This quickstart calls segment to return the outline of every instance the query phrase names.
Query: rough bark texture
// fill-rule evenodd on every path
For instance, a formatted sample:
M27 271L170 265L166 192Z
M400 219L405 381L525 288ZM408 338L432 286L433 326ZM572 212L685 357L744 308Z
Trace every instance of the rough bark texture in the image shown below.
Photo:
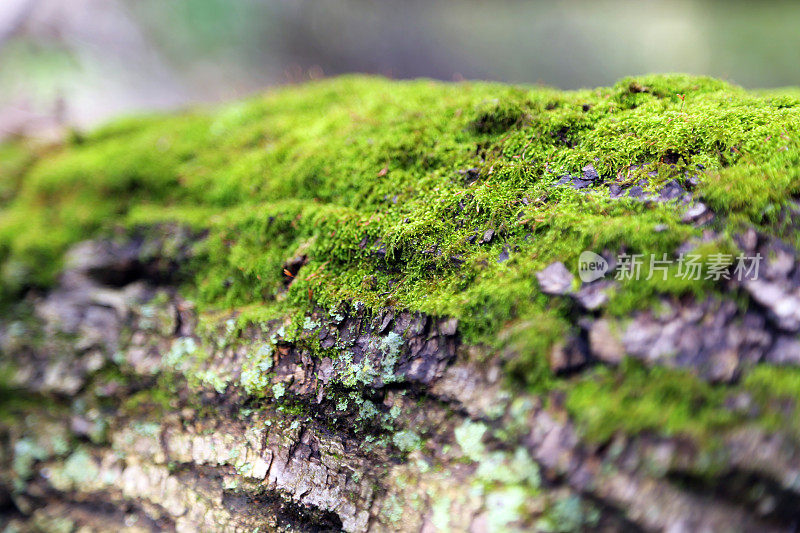
M375 316L356 310L349 317L314 313L306 334L337 345L348 357L317 360L295 344L280 340L281 319L263 329L231 333L228 315L209 326L218 342L198 360L164 357L181 352L189 339L202 344L193 307L168 286L170 262L151 255L141 263L142 249L158 250L159 244L132 241L123 245L89 241L72 250L71 261L54 290L22 303L32 313L25 325L4 323L2 337L4 352L15 357L14 384L19 388L17 424L3 428L3 483L7 493L4 520L15 527L49 530L85 527L100 530L382 530L431 531L437 529L492 531L497 527L546 528L542 518L557 513L553 528L728 530L787 530L796 521L800 456L788 440L749 429L732 432L724 438L724 468L716 478L696 479L689 473L706 458L684 439L619 438L601 449L582 444L556 397L547 403L504 386L499 358L480 347L461 344L456 321L389 309ZM263 404L248 397L237 384L247 355L259 351L271 337L275 343L270 384L285 389L277 400ZM381 341L393 332L405 341L396 353L383 349ZM162 373L177 370L159 398L152 390ZM489 438L488 427L504 428L503 439Z

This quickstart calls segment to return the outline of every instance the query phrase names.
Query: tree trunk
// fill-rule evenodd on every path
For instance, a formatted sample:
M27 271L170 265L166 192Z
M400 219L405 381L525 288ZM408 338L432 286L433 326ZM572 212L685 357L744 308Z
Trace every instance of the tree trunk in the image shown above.
M751 94L711 79L656 75L584 92L344 78L292 88L217 112L131 120L0 165L12 178L0 191L0 451L0 524L8 531L599 531L792 531L800 520L800 370L800 263L797 256L798 193L798 99ZM570 272L588 244L599 244L594 259L639 250L682 258L688 249L710 257L735 250L764 258L763 278L677 280L577 280ZM576 175L557 175L556 162Z
M795 491L781 488L800 467L795 452L777 440L752 431L729 434L728 470L719 479L680 479L679 474L706 460L686 441L652 438L620 439L601 449L582 444L554 393L545 406L541 397L510 390L501 378L500 358L484 347L461 344L456 321L390 309L372 317L357 305L338 313L314 312L291 341L286 331L290 321L277 318L258 328L237 329L234 314L199 320L191 304L176 294L170 272L184 256L161 257L163 243L134 239L122 245L101 241L79 244L55 289L19 304L16 320L3 323L3 347L14 363L4 428L3 482L9 494L4 519L9 524L44 530L96 529L212 531L330 530L493 531L506 528L648 530L679 526L691 530L767 530L789 524L798 503ZM339 359L312 358L304 346L311 342L341 351ZM270 399L247 395L254 381L266 380L272 392ZM756 501L769 507L746 507L753 485L763 491Z

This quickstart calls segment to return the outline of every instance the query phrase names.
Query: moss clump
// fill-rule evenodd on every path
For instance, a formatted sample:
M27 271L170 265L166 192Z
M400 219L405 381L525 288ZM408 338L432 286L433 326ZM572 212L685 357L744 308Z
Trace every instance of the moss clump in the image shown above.
M691 436L704 451L714 450L729 429L735 426L749 425L770 432L779 431L794 438L800 438L800 430L796 422L800 407L800 369L759 364L750 370L739 383L731 385L711 385L686 371L661 367L647 368L636 360L625 360L619 369L601 367L558 385L566 394L566 408L587 440L598 443L606 442L616 433L633 435L645 432L665 436Z
M742 381L742 388L760 414L759 420L766 429L775 431L779 430L790 434L796 439L800 440L800 428L797 423L797 418L800 411L800 369L783 367L771 365L759 365L750 372Z
M202 230L209 236L195 246L196 261L186 267L187 291L205 311L238 308L244 322L291 314L298 326L313 307L336 309L342 301L358 301L373 309L388 305L458 318L465 341L509 346L519 356L510 369L519 380L546 390L555 386L544 359L551 345L572 328L568 303L541 294L534 274L555 259L574 269L582 249L672 254L679 245L702 231L681 222L682 211L674 204L610 199L603 189L590 193L554 185L563 174L577 175L590 163L601 176L629 184L639 176L629 166L646 164L654 185L674 175L682 183L698 174L698 195L720 214L714 223L721 240L706 245L712 251L731 247L731 235L746 224L772 235L777 212L800 190L800 104L797 91L748 92L718 80L679 75L626 78L612 87L568 92L482 83L396 82L370 77L345 77L284 89L219 109L123 120L46 151L16 143L0 149L0 170L11 178L0 192L0 289L5 300L16 298L23 289L51 284L69 244L119 228L176 223ZM703 294L720 290L716 283L672 281L665 283L621 283L608 307L616 315L650 305L656 294ZM669 418L673 430L723 422L710 406L707 420L688 405L675 407L691 423ZM653 426L659 420L640 407L641 419L625 420L609 404L605 415L631 430ZM585 382L571 396L575 407L592 391L605 394L604 385ZM298 255L305 258L301 266L287 275L284 266ZM397 344L390 338L385 349L391 354Z
M688 372L657 367L649 370L636 361L626 361L620 371L604 368L599 368L580 378L569 387L566 407L590 441L604 442L617 432L632 434L648 431L670 436L680 434L707 439L713 431L726 427L736 420L735 415L723 407L727 393L723 387L714 387L692 376Z

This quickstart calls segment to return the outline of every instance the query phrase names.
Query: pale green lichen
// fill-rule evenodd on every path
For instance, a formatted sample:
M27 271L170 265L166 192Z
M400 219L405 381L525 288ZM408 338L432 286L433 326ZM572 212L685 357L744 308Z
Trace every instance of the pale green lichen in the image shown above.
M310 331L319 328L320 324L318 321L314 320L310 317L305 317L302 327L304 331Z
M98 468L91 456L84 449L80 449L75 452L65 461L64 465L63 474L68 478L72 480L76 483L80 483L95 478L99 472Z
M418 449L421 444L421 439L416 433L410 430L402 430L395 433L392 437L392 441L397 448L404 452L409 452Z
M524 488L515 486L493 491L487 495L485 507L487 519L488 531L504 532L518 530L520 527L511 527L516 523L522 519L524 515L524 507L525 503L528 499L528 493Z
M227 376L221 376L218 372L209 369L198 373L197 377L203 385L213 388L216 392L220 394L224 393L228 385L230 378Z
M283 397L286 391L286 386L282 383L277 383L272 386L272 392L273 396L275 399L279 399Z
M346 411L348 408L349 403L347 398L343 397L339 397L337 400L336 405L336 410L339 411Z
M432 495L432 523L436 530L440 532L445 532L450 531L450 511L452 500L446 496L442 496Z
M379 349L383 352L383 357L381 361L381 380L385 383L390 383L400 379L395 374L395 369L400 353L401 348L404 342L401 336L394 332L389 332L386 336L381 339Z
M173 342L169 351L163 358L163 364L168 367L173 368L181 368L185 363L187 358L195 354L199 350L195 341L192 337L178 337Z
M531 458L528 452L522 448L517 448L513 454L502 452L494 452L483 455L475 475L480 479L488 483L495 482L509 485L514 484L521 484L531 488L539 488L541 481L539 467Z
M485 424L478 422L474 422L467 420L461 425L455 428L454 432L456 441L460 447L465 456L474 461L481 461L484 457L485 451L485 447L482 441L487 429Z
M360 420L369 421L374 419L380 415L380 411L378 410L373 402L369 400L363 400L359 407L357 419Z
M100 470L93 458L85 448L77 448L61 465L51 468L49 482L56 488L60 490L70 490L76 487L94 480L99 476Z
M15 442L13 448L13 453L12 468L14 472L19 478L28 479L32 474L33 470L33 466L36 461L41 461L49 457L48 451L34 440L29 438L22 438Z
M274 349L271 344L264 344L255 351L255 352L248 354L242 367L242 371L240 377L240 384L248 394L253 394L266 389L270 382L270 371L273 366L273 359Z
M536 530L546 533L569 533L583 531L589 528L596 527L600 517L599 511L575 495L558 499L548 510L547 515L536 522Z
M343 351L340 356L340 360L342 364L342 371L341 376L337 378L346 388L355 388L366 385L370 385L380 374L368 357L362 357L361 361L357 364L352 362L352 354L348 351Z
M404 509L402 503L394 493L385 499L381 508L381 513L389 522L394 523L399 522L403 515Z
M160 423L154 422L150 422L134 421L131 425L131 429L137 434L141 436L150 438L154 438L160 435L161 429Z

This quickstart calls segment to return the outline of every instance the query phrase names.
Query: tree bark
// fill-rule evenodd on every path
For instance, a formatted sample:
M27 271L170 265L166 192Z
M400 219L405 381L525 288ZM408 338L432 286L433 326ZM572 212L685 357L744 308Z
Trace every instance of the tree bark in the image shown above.
M501 370L504 356L486 347L462 344L456 320L389 308L372 317L357 304L335 312L316 310L292 336L290 317L273 319L257 327L237 328L234 313L201 317L178 292L174 271L186 259L192 234L172 229L185 243L167 253L165 241L130 237L122 244L101 240L76 246L57 286L43 294L29 296L2 323L3 361L8 372L2 431L2 523L20 530L344 531L651 530L783 530L797 517L799 457L780 437L753 430L731 432L724 440L730 453L718 477L699 479L688 473L708 459L686 438L620 437L602 448L582 442L555 394L543 397L508 386ZM339 357L314 357L307 348L312 345ZM265 386L269 394L254 392L253 381Z

